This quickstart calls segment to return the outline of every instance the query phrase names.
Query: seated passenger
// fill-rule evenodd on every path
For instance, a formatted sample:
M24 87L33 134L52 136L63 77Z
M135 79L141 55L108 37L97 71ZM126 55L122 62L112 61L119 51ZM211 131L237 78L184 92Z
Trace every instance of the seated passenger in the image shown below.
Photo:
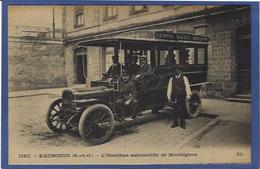
M140 67L137 63L138 59L138 56L137 55L133 55L130 59L130 64L127 69L128 69L128 74L129 72L130 77L135 76L138 72Z
M136 76L134 77L138 78L141 77L145 75L148 75L152 73L152 69L151 65L147 63L147 58L144 56L142 56L138 59L140 59L140 67L138 72Z
M121 64L119 62L119 56L112 56L113 63L109 68L107 72L108 73L103 74L105 79L112 78L112 79L116 79L120 76L121 72Z

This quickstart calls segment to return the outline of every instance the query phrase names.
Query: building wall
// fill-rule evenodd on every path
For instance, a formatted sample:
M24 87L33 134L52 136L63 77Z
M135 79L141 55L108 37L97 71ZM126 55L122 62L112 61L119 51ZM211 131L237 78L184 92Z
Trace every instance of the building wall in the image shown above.
M101 65L102 59L101 60L102 54L102 48L94 47L88 47L87 50L87 63L86 68L87 66L86 76L87 76L86 81L87 86L89 86L91 81L100 79L104 70L102 70L102 63ZM64 58L65 63L65 67L64 65L65 70L65 74L67 86L72 86L76 84L76 74L75 69L76 71L76 65L75 60L74 51L78 46L75 44L69 44L71 45L67 45L64 50L65 54L65 60Z
M66 44L68 45L72 44L72 41L79 42L86 38L90 38L100 35L100 32L108 32L103 36L114 36L119 34L118 30L127 30L131 25L131 30L139 29L143 30L148 29L166 29L175 32L182 32L195 33L195 28L199 26L205 26L205 28L210 40L208 48L208 71L207 80L213 83L208 87L209 95L217 97L227 97L235 95L237 84L236 73L237 75L236 64L236 29L245 25L250 24L250 8L239 10L235 9L240 7L225 7L225 9L221 8L214 8L217 6L186 6L182 7L176 6L172 7L154 6L150 6L147 12L131 15L127 12L130 8L127 6L123 6L118 12L118 19L106 21L103 20L102 7L85 7L85 9L90 15L85 15L87 21L93 19L91 23L84 21L89 24L83 27L74 29L70 23L72 22L71 16L65 21L69 27L66 32ZM101 63L103 62L101 58L105 55L96 49L89 47L88 50L88 59L94 60L96 61L87 64L91 64L88 68L88 82L99 77L104 70ZM72 8L66 8L67 15L73 15ZM165 24L157 24L157 21L164 21L166 20ZM206 11L208 11L213 8L218 9L211 13ZM203 15L194 13L204 11ZM99 64L94 66L92 63ZM139 26L143 24L143 28Z
M229 13L216 16L209 17L207 20L208 26L208 35L210 39L209 53L208 62L208 80L214 84L210 88L212 89L215 96L223 96L228 97L236 95L237 82L236 75L237 72L236 67L237 63L236 52L236 29L244 26L250 24L250 13L247 9L246 11Z
M9 52L8 61L8 74L9 90L22 90L35 89L57 87L61 87L66 86L65 76L64 72L65 68L64 51L63 53L64 47L62 41L41 40L18 38L9 38L8 43L8 54Z
M161 6L148 6L148 10L146 12L142 12L135 14L129 14L129 6L118 6L118 16L114 19L108 20L104 20L104 16L105 6L84 6L84 16L85 22L84 26L78 27L74 27L75 19L74 12L75 14L75 7L65 7L66 20L65 18L66 26L66 39L82 38L82 35L87 35L95 34L100 32L104 32L121 29L126 29L131 27L135 27L147 24L147 23L164 19L171 18L182 15L186 13L192 13L202 11L206 9L211 9L217 6L206 6L171 6L167 7Z

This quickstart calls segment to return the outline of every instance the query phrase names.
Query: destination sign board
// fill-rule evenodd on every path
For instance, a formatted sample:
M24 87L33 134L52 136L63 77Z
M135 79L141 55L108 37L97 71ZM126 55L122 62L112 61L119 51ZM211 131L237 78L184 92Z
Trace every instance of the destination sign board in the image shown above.
M175 40L192 41L208 42L209 40L210 39L206 36L192 35L190 34L176 33L164 31L158 31L156 32L155 33L155 38L158 39Z

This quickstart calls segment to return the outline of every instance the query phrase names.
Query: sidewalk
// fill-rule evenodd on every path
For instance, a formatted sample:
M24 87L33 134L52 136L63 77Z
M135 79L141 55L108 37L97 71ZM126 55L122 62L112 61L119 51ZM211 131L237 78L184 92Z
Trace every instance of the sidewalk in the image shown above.
M9 91L8 94L8 98L27 97L31 96L46 95L55 95L60 96L62 95L62 91L65 89L81 88L87 86L84 84L79 84L81 85L76 85L65 87L55 88L39 89L30 90L16 91Z
M62 91L67 88L51 88L49 89L42 89L28 90L18 91L14 91L8 92L8 98L27 97L31 96L44 95L56 95L60 96L62 95Z

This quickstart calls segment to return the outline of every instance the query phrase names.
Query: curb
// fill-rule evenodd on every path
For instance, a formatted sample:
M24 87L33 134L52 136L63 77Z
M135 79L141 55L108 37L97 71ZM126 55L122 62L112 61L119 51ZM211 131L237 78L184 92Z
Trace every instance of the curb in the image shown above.
M37 96L48 95L55 96L59 97L60 95L55 94L51 93L40 93L36 94L28 94L13 96L8 96L8 98L15 98L28 97Z
M217 122L221 119L219 115L218 117L217 117L213 120L206 124L200 128L195 132L188 137L187 137L183 140L181 142L177 143L176 148L181 148L188 143L193 139L198 136L205 131L210 127L217 123Z

